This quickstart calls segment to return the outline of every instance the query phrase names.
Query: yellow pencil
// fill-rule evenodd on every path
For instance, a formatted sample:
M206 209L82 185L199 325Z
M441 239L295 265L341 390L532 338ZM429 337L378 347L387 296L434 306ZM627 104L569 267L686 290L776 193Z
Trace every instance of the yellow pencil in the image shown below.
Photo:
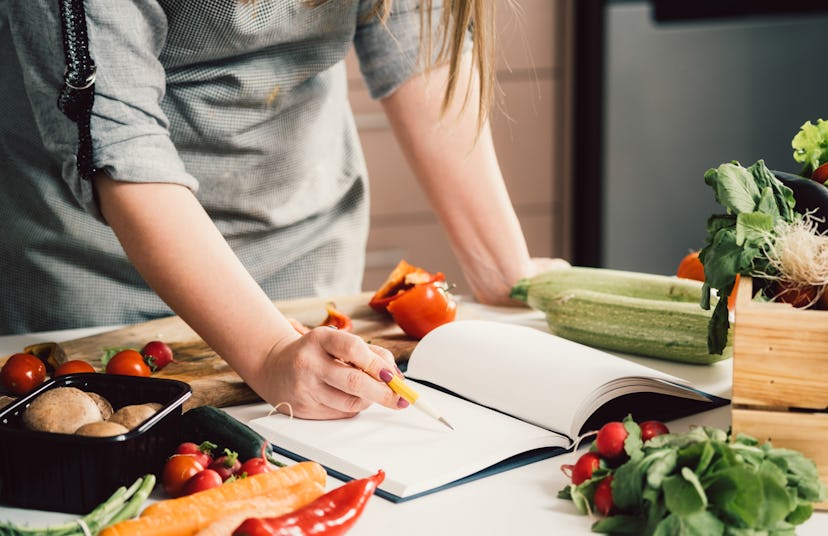
M398 394L410 404L435 419L439 421L454 431L454 427L430 405L421 398L419 394L399 377L390 372L389 370L384 369L380 371L380 377L394 392Z

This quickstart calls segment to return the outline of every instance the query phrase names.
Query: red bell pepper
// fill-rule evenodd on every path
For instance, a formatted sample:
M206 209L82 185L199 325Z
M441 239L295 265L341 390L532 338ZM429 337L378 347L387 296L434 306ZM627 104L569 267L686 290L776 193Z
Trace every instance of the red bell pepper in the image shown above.
M388 310L399 327L409 336L418 340L440 325L453 321L456 317L457 305L449 292L444 282L430 282L416 285L410 289L404 292L388 304Z
M445 276L441 272L431 273L422 268L413 266L404 260L401 260L386 280L370 299L369 304L374 310L384 313L387 312L387 307L389 303L398 297L403 293L418 284L426 283L436 281L445 281Z

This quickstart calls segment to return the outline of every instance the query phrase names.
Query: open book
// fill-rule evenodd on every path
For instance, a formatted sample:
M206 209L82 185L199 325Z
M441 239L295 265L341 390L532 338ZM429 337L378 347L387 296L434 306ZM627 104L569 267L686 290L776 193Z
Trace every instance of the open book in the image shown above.
M726 404L727 400L699 392L680 379L621 358L527 326L481 320L455 321L435 329L419 342L408 361L407 382L454 426L454 431L414 408L396 411L374 405L352 419L329 421L300 420L276 414L249 421L250 426L272 441L276 450L296 460L316 460L335 476L343 479L366 477L383 468L387 475L377 494L398 502L573 449L580 433L598 429L603 422L621 419L630 412L637 421L650 419L669 420Z

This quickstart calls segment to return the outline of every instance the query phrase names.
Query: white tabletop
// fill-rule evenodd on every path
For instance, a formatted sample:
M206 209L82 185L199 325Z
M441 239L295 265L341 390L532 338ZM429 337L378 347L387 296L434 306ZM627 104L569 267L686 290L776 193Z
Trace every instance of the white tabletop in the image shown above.
M557 498L557 492L566 485L567 479L560 469L561 465L574 463L580 452L558 456L403 503L395 504L378 497L372 498L362 517L349 534L354 536L397 535L462 535L493 536L513 533L534 534L590 534L591 519L578 514L570 502ZM629 358L635 361L688 380L701 390L730 399L732 373L730 360L708 366L687 365L644 358ZM0 337L0 356L20 351L25 345L42 342L58 342L88 335L112 328L91 328ZM42 526L77 518L73 515L0 507L0 520ZM684 431L694 425L708 425L726 429L730 423L730 407L727 406L668 423L672 431ZM519 323L545 329L543 318L539 313L479 306L475 304L467 304L478 309L481 317ZM819 512L799 528L797 535L828 535L828 512ZM243 421L264 415L270 410L264 403L226 408L230 414ZM329 478L328 488L339 486L339 481Z

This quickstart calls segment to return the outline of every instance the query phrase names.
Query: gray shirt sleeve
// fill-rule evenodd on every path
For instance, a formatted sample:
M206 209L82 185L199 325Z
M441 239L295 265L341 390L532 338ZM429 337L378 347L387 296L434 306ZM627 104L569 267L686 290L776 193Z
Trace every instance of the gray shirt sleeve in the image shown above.
M169 122L160 105L165 93L165 71L158 58L167 34L167 21L163 10L154 2L90 2L88 12L90 49L98 68L98 74L91 126L95 164L118 180L134 182L155 182L178 183L195 190L198 182L186 172L168 132Z
M423 70L424 66L420 60L419 40L420 17L420 0L394 0L390 14L385 23L374 18L364 20L375 0L362 0L360 8L361 22L358 26L354 40L355 50L360 62L360 69L372 97L378 99L390 95L404 82ZM433 0L431 17L434 22L433 33L437 31L442 5L442 0Z
M165 72L157 58L166 35L166 16L156 2L86 2L90 54L98 67L91 121L94 164L120 181L167 182L181 184L195 190L199 184L186 170L169 136L167 119L159 106L165 90ZM57 108L55 102L62 83L62 74L65 66L57 4L44 0L10 3L13 23L26 26L13 29L18 55L23 65L37 126L46 144L61 158L61 175L81 205L98 219L102 218L94 200L91 184L80 178L76 168L77 131L75 127ZM44 98L47 93L55 97Z

